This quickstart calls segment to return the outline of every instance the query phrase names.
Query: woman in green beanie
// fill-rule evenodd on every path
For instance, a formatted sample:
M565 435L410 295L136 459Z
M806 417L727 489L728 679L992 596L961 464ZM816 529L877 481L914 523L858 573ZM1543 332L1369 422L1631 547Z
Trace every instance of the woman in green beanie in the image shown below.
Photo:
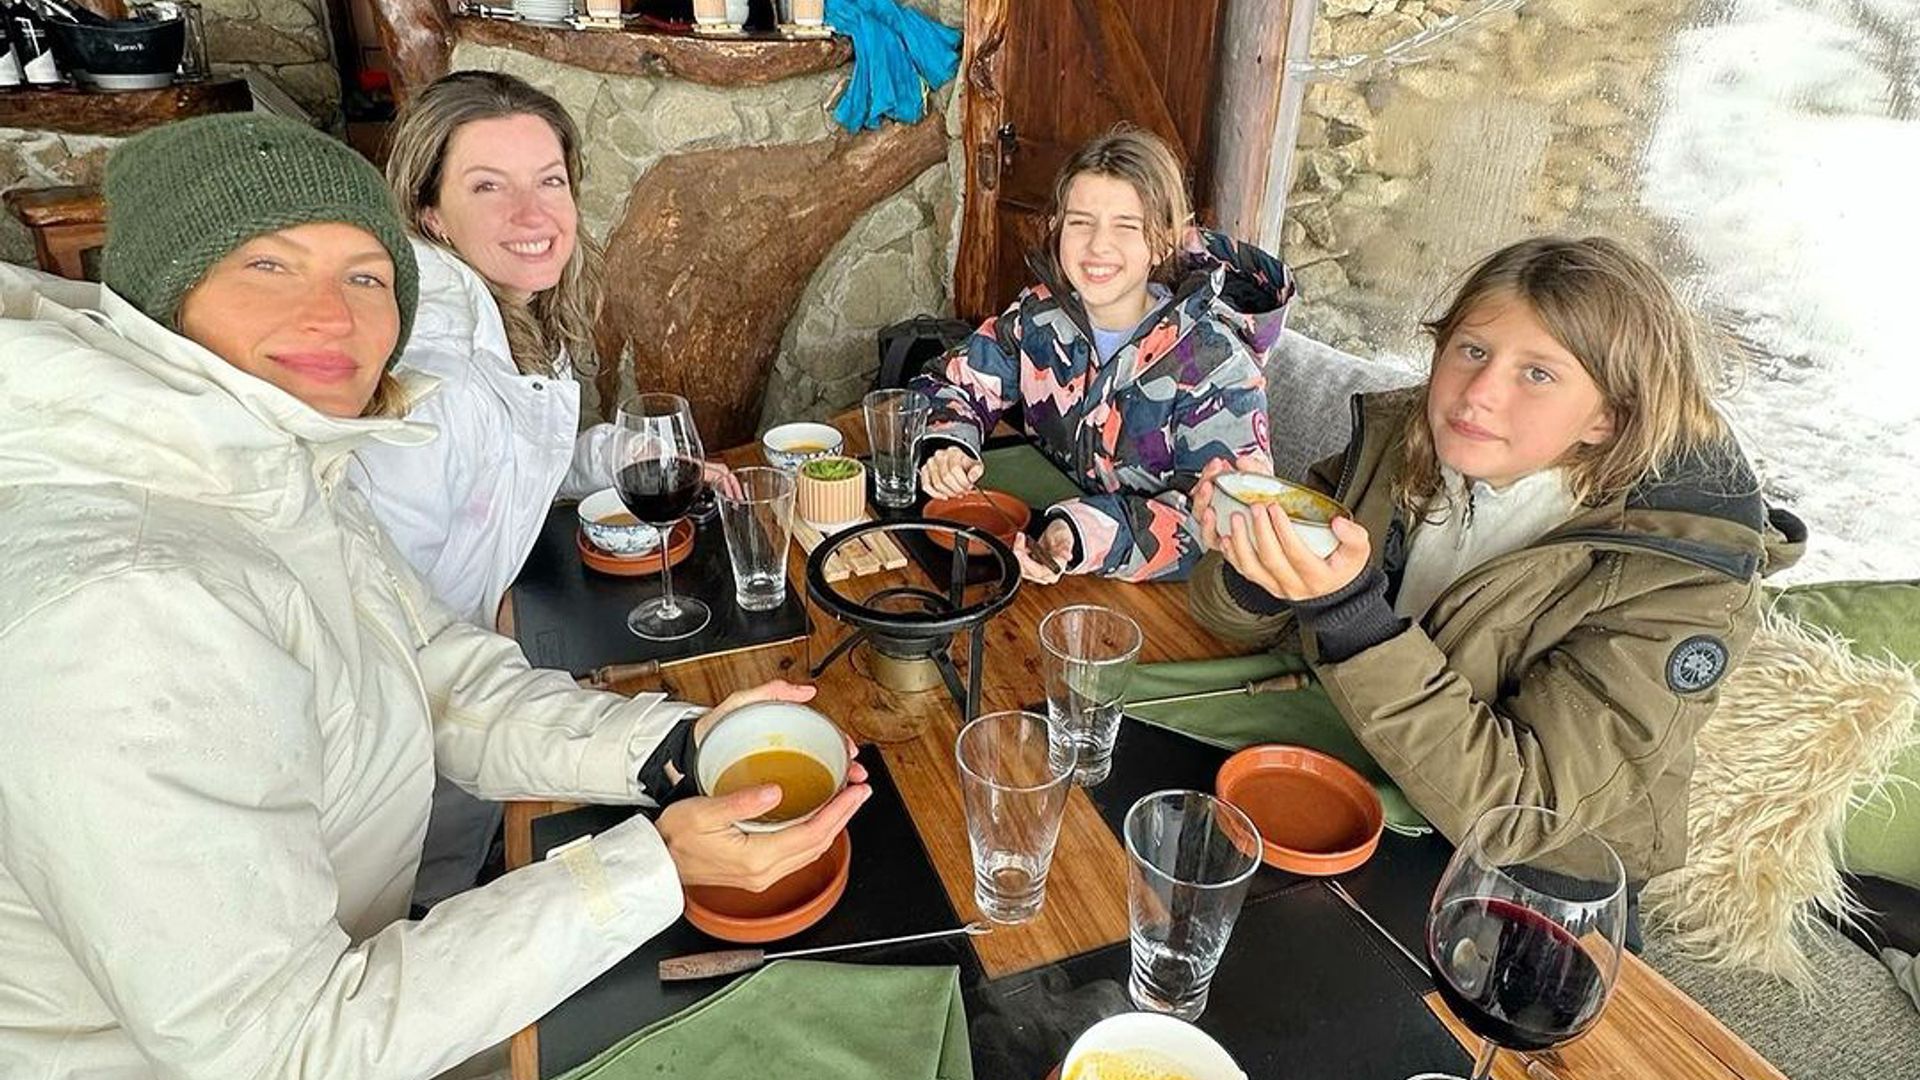
M430 597L343 480L355 446L422 442L433 430L397 416L405 395L386 371L407 337L417 288L414 258L380 176L341 143L286 120L235 115L184 122L128 140L108 163L105 288L0 265L0 554L10 569L0 589L0 1076L428 1078L521 1028L678 917L683 882L761 887L823 851L867 793L857 782L808 824L749 838L731 824L772 808L777 788L679 802L444 903L419 923L405 919L436 769L483 795L664 804L688 751L714 716L749 700L811 696L782 683L736 694L711 712L653 695L630 699L578 690L563 673L531 670L515 643L454 618Z

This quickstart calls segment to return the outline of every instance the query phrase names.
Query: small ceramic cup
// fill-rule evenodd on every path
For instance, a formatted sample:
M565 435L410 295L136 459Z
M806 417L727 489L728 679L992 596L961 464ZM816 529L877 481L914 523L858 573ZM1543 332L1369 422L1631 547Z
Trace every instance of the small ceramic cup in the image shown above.
M1276 478L1250 473L1225 473L1213 481L1211 503L1216 519L1216 529L1222 529L1231 514L1247 514L1251 506L1261 503L1280 503L1297 534L1313 553L1325 559L1338 547L1338 541L1330 526L1335 517L1348 516L1348 511L1334 500L1314 490Z
M600 550L614 556L628 557L646 554L659 544L659 532L654 526L640 521L630 513L614 489L608 488L596 492L578 503L577 514L581 529L590 543Z
M777 701L748 704L724 716L698 745L694 770L700 792L709 795L729 793L719 791L721 778L733 766L752 755L770 751L798 752L823 767L832 780L816 803L803 812L780 820L757 819L736 823L746 832L775 832L807 820L846 785L850 763L844 737L832 721L818 711L801 704Z
M1245 1074L1221 1045L1191 1023L1161 1013L1130 1012L1108 1017L1086 1030L1071 1046L1061 1067L1061 1080L1097 1080L1110 1076L1176 1076L1188 1080L1247 1080ZM1122 1071L1121 1062L1133 1067Z
M844 445L844 436L831 425L813 422L795 422L774 426L761 437L762 452L770 465L792 472L803 462L814 458L839 455Z
M837 528L863 519L866 509L866 469L857 459L835 456L822 456L802 464L797 471L796 510L802 520L818 528Z

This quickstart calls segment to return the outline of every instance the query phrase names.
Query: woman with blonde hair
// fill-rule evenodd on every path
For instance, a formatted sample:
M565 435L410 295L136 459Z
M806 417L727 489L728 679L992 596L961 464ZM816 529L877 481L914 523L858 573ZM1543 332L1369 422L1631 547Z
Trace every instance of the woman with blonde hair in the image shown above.
M581 390L572 370L594 365L593 324L602 300L602 253L580 226L575 194L582 172L578 127L558 102L515 76L464 70L438 79L410 101L392 131L386 174L407 223L420 269L420 311L401 363L406 370L432 377L436 384L412 404L411 418L435 425L440 437L421 447L371 446L358 455L363 468L351 474L392 539L439 599L476 625L493 627L503 596L525 562L556 496L576 499L611 485L611 424L580 431ZM443 781L439 784L416 900L426 906L474 884L485 863L502 811Z
M437 383L412 404L411 418L434 424L441 436L423 448L369 448L353 481L365 491L383 525L429 586L463 618L490 627L506 589L518 573L556 494L577 498L612 483L606 452L612 427L602 424L580 433L580 387L571 372L594 363L592 329L601 301L601 252L579 226L575 192L581 173L580 140L575 124L558 102L514 76L467 70L442 77L410 102L393 129L386 173L413 238L421 285L416 328L401 359L402 368L432 376Z
M110 223L98 286L0 264L0 539L11 571L0 581L0 1055L7 1080L283 1077L427 1080L532 1022L680 916L683 886L704 881L759 890L824 850L866 794L859 783L809 822L780 834L748 836L731 824L774 807L778 788L674 801L445 903L421 921L407 914L436 770L493 796L664 805L711 720L747 700L806 700L812 691L779 683L734 695L712 712L653 693L630 698L581 690L562 672L531 670L515 642L460 620L433 599L342 480L356 446L416 443L433 433L383 410L377 398L412 323L417 273L405 230L379 173L344 144L299 123L257 114L225 114L156 128L115 149L103 185Z
M1806 532L1792 515L1767 506L1739 445L1711 402L1714 377L1685 310L1657 271L1622 245L1606 239L1541 237L1506 246L1474 267L1443 314L1426 324L1435 348L1424 386L1356 398L1354 431L1345 453L1315 467L1307 481L1352 510L1333 524L1340 545L1324 559L1307 550L1278 506L1260 507L1225 522L1200 511L1210 548L1190 584L1195 614L1224 635L1301 647L1342 718L1419 811L1456 842L1483 810L1513 803L1548 807L1614 845L1634 887L1685 861L1686 809L1696 734L1714 709L1721 679L1743 653L1759 621L1760 577L1795 559ZM1194 499L1204 508L1221 465L1208 469ZM1263 460L1241 470L1271 472Z

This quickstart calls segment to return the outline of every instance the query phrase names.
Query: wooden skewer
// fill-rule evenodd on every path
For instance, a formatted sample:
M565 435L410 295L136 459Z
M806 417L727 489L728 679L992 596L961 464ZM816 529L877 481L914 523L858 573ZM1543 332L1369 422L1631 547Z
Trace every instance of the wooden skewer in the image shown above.
M1303 688L1313 681L1308 673L1286 673L1259 680L1250 681L1240 686L1208 691L1202 691L1171 695L1136 701L1126 702L1125 709L1135 709L1219 697L1293 691Z
M769 954L763 949L722 950L662 959L657 966L661 981L677 981L710 978L753 970L772 960L930 940L959 935L977 936L990 932L991 925L975 921L957 928L876 940L817 947Z

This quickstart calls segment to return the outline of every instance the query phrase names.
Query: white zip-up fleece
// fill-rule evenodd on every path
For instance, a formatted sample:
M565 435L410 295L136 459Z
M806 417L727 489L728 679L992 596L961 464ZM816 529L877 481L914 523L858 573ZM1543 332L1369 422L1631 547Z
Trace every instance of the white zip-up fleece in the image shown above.
M609 448L614 426L601 423L579 432L581 388L565 367L557 376L521 374L513 364L500 311L481 277L450 251L415 238L413 246L420 272L420 305L401 363L402 370L431 374L438 386L412 407L408 418L438 427L441 436L423 447L368 443L357 454L363 467L349 470L349 481L364 491L378 520L433 593L466 620L492 628L501 598L520 571L557 495L577 499L612 484Z
M12 1080L430 1077L521 1028L677 918L682 900L674 869L653 827L639 817L581 847L443 903L420 923L405 921L435 767L482 795L640 802L637 769L692 706L581 691L562 673L530 670L515 643L456 619L427 593L341 478L351 449L367 441L417 442L428 430L401 420L333 419L157 325L107 290L0 265L0 626L0 1075Z

